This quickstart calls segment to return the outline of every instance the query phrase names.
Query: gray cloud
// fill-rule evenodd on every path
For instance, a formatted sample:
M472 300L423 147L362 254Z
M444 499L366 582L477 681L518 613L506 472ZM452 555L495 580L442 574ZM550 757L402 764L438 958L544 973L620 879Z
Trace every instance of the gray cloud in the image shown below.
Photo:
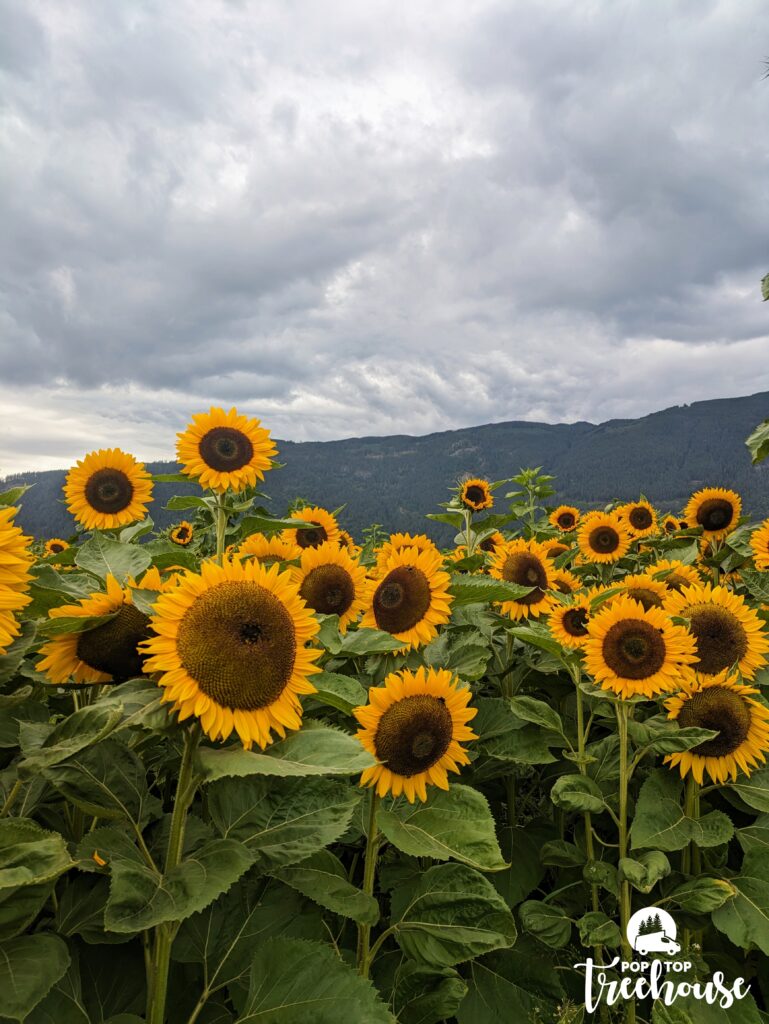
M755 28L764 12L756 0L668 4L660 0L580 5L531 1L433 4L270 2L188 0L175 5L37 1L25 8L0 2L5 34L0 46L4 107L2 312L0 316L0 471L65 464L91 446L121 443L146 459L167 456L190 413L213 402L235 404L263 418L277 436L301 439L433 430L503 419L574 420L638 415L678 402L768 389L766 309L758 299L769 219L764 197L766 89ZM23 409L36 411L35 428L18 426Z

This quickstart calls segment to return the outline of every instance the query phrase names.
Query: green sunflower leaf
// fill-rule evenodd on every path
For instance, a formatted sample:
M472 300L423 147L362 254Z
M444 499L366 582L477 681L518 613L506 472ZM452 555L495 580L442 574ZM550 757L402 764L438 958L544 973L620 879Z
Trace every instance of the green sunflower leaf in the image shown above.
M151 554L142 546L122 543L96 532L89 540L79 547L75 559L76 564L83 569L103 579L111 575L122 583L130 576L136 577L147 569L151 563Z
M4 1017L22 1023L48 993L56 982L65 974L70 963L70 956L65 942L56 935L42 932L30 935L23 935L0 942L0 990L2 994L0 1008Z
M363 924L374 925L379 918L379 905L374 898L364 893L348 881L346 870L337 857L328 850L322 850L300 863L283 867L273 872L274 876L287 885L295 889L315 902L335 913Z

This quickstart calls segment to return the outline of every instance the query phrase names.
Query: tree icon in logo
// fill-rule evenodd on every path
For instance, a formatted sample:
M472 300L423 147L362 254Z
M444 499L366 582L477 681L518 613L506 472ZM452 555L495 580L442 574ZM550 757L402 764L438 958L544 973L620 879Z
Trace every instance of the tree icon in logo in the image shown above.
M665 953L673 955L680 952L680 945L676 940L677 928L675 922L669 913L663 909L655 907L648 907L640 910L633 914L628 923L627 930L627 938L629 943L638 954L645 956L650 953Z

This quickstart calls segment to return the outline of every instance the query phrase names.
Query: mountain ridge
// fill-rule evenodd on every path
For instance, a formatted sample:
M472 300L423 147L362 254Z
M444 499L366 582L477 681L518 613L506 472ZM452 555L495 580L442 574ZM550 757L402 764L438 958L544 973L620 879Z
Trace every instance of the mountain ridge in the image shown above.
M525 466L540 466L555 476L556 500L594 508L614 499L628 500L642 493L666 511L678 511L692 491L703 486L733 487L742 494L746 511L756 517L769 516L769 468L752 466L744 441L756 424L769 416L769 391L748 396L700 401L672 407L634 419L550 424L516 420L418 435L398 434L348 438L334 441L276 441L285 468L268 474L263 487L273 500L270 508L279 513L297 496L329 508L346 505L340 520L357 536L374 521L391 530L425 531L444 543L451 543L452 531L423 517L449 496L449 488L465 473L496 479L512 476ZM36 537L70 536L74 524L61 501L65 470L10 474L1 486L33 483L37 486L25 496L18 522ZM157 484L151 514L159 528L178 520L180 515L161 508L173 493L195 493L195 485ZM153 473L174 472L175 462L147 463Z

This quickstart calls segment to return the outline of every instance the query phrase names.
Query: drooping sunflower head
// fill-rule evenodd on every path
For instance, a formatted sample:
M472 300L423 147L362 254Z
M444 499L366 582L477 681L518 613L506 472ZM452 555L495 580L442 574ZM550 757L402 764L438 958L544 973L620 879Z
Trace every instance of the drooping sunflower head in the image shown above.
M239 414L234 407L227 412L221 407L211 407L208 413L195 414L185 431L177 435L177 457L183 473L197 480L201 486L222 493L229 488L238 492L263 480L265 471L270 468L277 451L268 431L260 425L260 420Z
M17 506L0 507L0 656L4 653L21 631L16 614L32 600L27 593L31 576L29 570L33 561L31 550L32 538L24 535L19 527L13 523L18 510Z
M348 550L352 554L354 553L357 547L353 538L348 531L340 528L338 541L339 546Z
M164 689L163 701L171 702L182 719L195 715L210 739L226 739L234 730L247 750L254 742L263 748L273 741L273 731L283 738L287 729L300 729L302 710L298 694L315 692L309 677L319 670L315 664L322 652L307 647L318 632L318 623L300 595L290 572L280 572L278 565L267 568L254 561L225 561L220 565L205 561L199 574L187 573L172 593L159 596L151 623L156 635L145 642L146 670L161 673L157 683Z
M553 602L548 621L548 626L554 638L563 646L569 649L577 649L583 647L588 635L588 625L590 617L590 601L585 595L578 595L569 603Z
M755 767L766 760L766 754L769 749L769 708L757 698L759 691L740 682L739 675L728 670L711 677L698 676L684 682L680 692L665 702L669 718L677 720L681 727L694 727L716 731L717 735L688 750L668 755L664 760L673 767L678 766L682 777L691 772L698 783L702 784L705 770L715 784L724 784L729 777L735 782L740 770L749 776Z
M624 595L601 608L591 616L588 626L588 637L584 646L587 668L599 686L624 699L638 695L648 697L677 688L689 671L687 667L696 660L694 639L684 627L673 623L663 609L653 607L646 609L638 602Z
M290 518L311 524L311 527L296 529L284 529L280 536L285 540L301 549L316 547L328 541L339 542L340 529L334 516L325 509L318 507L306 507L292 511Z
M52 683L63 684L72 681L79 683L93 683L120 682L143 674L143 659L139 646L150 634L150 618L134 605L130 586L124 587L110 574L106 580L106 592L96 592L74 604L50 609L49 618L68 617L88 619L104 616L112 616L108 620L89 629L63 634L45 644L40 650L43 659L36 666ZM154 577L150 577L144 589L153 589Z
M735 491L719 488L705 488L693 494L684 510L688 528L702 527L704 536L714 539L723 538L737 526L742 506L740 497Z
M70 547L68 542L60 538L51 538L45 542L44 548L45 556L51 556L62 553Z
M116 448L99 450L88 454L69 471L66 478L64 489L68 510L85 529L111 529L127 525L145 517L148 503L152 500L152 481L144 466L131 455Z
M424 534L414 534L397 532L390 535L389 539L382 544L376 551L376 564L378 568L384 566L393 554L405 548L415 548L421 552L437 553L438 549L434 542Z
M675 534L681 528L679 519L676 516L668 515L664 517L661 525L663 533L668 535Z
M540 542L546 552L547 556L551 561L555 561L559 556L571 550L570 546L558 539L551 539Z
M677 560L660 559L648 567L647 572L652 575L654 579L662 582L668 590L679 591L685 586L699 585L702 581L696 569L692 566Z
M563 532L570 532L577 528L580 520L580 513L579 509L573 506L561 505L554 510L549 516L549 522L555 527Z
M536 617L549 612L553 597L548 592L551 587L552 564L543 545L535 541L529 541L519 538L508 542L498 550L493 557L489 572L492 577L524 587L532 588L529 593L515 600L503 602L500 606L501 613L513 619Z
M755 567L759 570L763 571L769 568L769 519L766 519L757 530L753 531L751 535L750 542L753 553Z
M478 738L467 725L478 712L468 705L472 695L450 671L421 667L413 672L407 669L387 675L383 686L369 690L369 704L355 709L353 713L362 727L357 734L362 744L380 763L362 772L361 786L374 786L380 797L390 793L397 798L403 793L412 804L417 796L424 802L427 798L426 786L431 783L445 790L449 789L448 772L459 772L459 766L470 762L461 742Z
M501 532L497 531L481 540L478 545L478 549L488 554L494 554L500 547L506 543L506 539Z
M268 537L260 533L255 533L248 536L240 545L237 550L240 557L251 557L265 565L269 565L278 562L299 560L303 549L280 535L275 535Z
M640 498L638 501L627 503L616 510L617 514L622 518L631 534L635 537L645 537L657 532L658 528L656 512L648 501Z
M480 511L493 507L493 497L489 481L481 478L470 478L461 482L459 490L459 501L466 508L472 511Z
M376 579L370 581L367 608L361 622L362 627L384 630L403 642L405 646L415 648L430 642L437 634L438 628L449 620L452 597L449 593L450 576L442 568L442 557L438 551L421 551L415 547L407 547L394 552L377 569Z
M344 633L352 622L356 621L366 604L367 594L366 570L344 548L340 548L338 543L329 541L315 548L308 548L302 551L300 565L294 572L294 580L301 596L312 610L319 614L339 616L339 630Z
M192 541L194 534L194 528L188 521L181 521L178 525L171 530L169 535L171 540L175 543L181 546L187 546Z
M700 675L714 676L737 665L744 679L751 679L766 662L769 643L764 623L742 597L721 586L700 584L683 587L680 592L670 592L664 607L670 615L688 620L690 630L696 641L697 660L694 667Z
M588 560L601 563L613 563L624 557L630 546L631 538L623 520L615 513L594 512L584 517L578 529L577 537L580 550Z

